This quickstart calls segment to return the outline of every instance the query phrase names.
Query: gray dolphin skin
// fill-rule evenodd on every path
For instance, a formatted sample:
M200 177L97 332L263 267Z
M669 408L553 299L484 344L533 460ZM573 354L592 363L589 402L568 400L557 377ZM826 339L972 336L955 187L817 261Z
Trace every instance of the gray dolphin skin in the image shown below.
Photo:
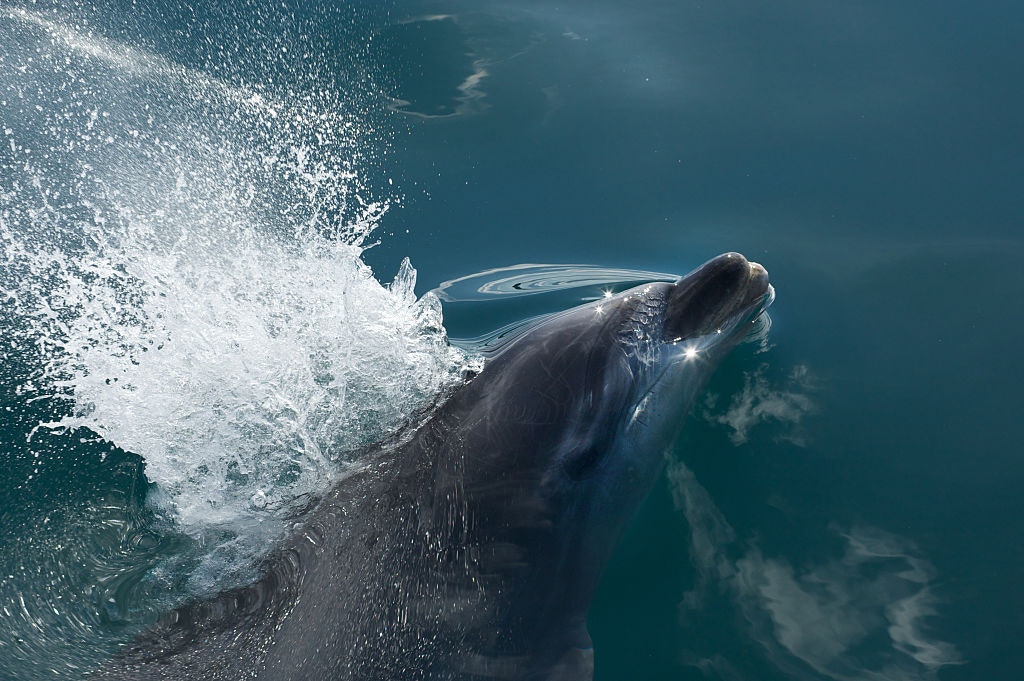
M581 681L593 678L594 655L586 621L591 598L619 536L660 473L681 424L719 360L744 336L775 295L764 269L735 252L716 257L678 281L647 284L548 318L486 359L483 370L452 393L437 409L392 441L375 447L358 469L337 482L264 563L259 582L177 608L123 650L92 679L412 681L530 680Z

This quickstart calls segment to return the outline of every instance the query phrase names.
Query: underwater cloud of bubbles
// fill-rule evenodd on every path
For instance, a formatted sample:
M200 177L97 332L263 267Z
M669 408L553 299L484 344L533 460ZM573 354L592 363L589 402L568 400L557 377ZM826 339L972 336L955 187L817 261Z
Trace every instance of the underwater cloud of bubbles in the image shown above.
M281 531L297 499L316 493L358 456L359 449L393 432L458 378L467 358L447 344L436 297L414 298L415 271L406 261L390 286L379 284L360 258L363 246L393 197L375 198L361 173L383 141L359 105L326 88L299 90L231 84L48 14L0 8L0 317L3 359L30 365L17 391L25 401L44 399L67 405L61 417L36 429L92 434L144 458L146 477L156 485L149 500L182 531L206 546L196 588L210 588L220 578L244 570Z

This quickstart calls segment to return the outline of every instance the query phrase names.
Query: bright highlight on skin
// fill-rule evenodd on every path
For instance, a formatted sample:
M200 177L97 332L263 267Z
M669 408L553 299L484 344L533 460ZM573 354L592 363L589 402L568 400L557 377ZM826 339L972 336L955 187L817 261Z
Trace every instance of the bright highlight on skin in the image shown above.
M690 346L684 350L684 357L689 360L695 359L698 355L698 350L694 347Z

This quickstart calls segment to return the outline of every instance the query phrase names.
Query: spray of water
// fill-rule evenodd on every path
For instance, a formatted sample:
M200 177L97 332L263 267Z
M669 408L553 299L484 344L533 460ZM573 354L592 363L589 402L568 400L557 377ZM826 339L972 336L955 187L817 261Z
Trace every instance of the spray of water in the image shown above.
M376 198L365 176L383 142L358 93L343 96L326 88L295 91L226 82L50 15L0 9L0 286L5 357L32 365L18 389L24 400L49 399L67 404L61 416L39 427L90 433L144 458L146 477L156 485L150 501L184 533L199 538L217 536L198 575L224 574L248 564L282 528L293 500L318 491L369 443L385 436L457 378L465 357L447 344L436 297L415 298L415 272L406 261L389 287L377 282L359 256L394 197Z

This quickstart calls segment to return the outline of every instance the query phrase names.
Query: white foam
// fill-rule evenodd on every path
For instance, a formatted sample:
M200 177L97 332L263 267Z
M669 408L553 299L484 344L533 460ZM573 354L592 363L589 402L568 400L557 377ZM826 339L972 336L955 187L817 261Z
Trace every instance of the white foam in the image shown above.
M334 93L320 90L293 97L231 86L208 75L23 10L8 10L4 33L13 40L0 54L6 154L0 157L0 176L11 179L0 191L0 300L14 328L3 351L35 357L35 370L20 388L26 399L55 396L68 400L69 414L47 428L86 428L145 459L146 476L157 485L151 499L185 532L199 539L218 537L208 556L207 575L242 568L280 532L291 501L319 490L369 443L385 436L457 378L464 356L447 345L436 296L415 297L415 271L406 261L392 286L381 286L361 259L362 248L392 199L375 195L364 180L363 165L375 156L376 132Z

